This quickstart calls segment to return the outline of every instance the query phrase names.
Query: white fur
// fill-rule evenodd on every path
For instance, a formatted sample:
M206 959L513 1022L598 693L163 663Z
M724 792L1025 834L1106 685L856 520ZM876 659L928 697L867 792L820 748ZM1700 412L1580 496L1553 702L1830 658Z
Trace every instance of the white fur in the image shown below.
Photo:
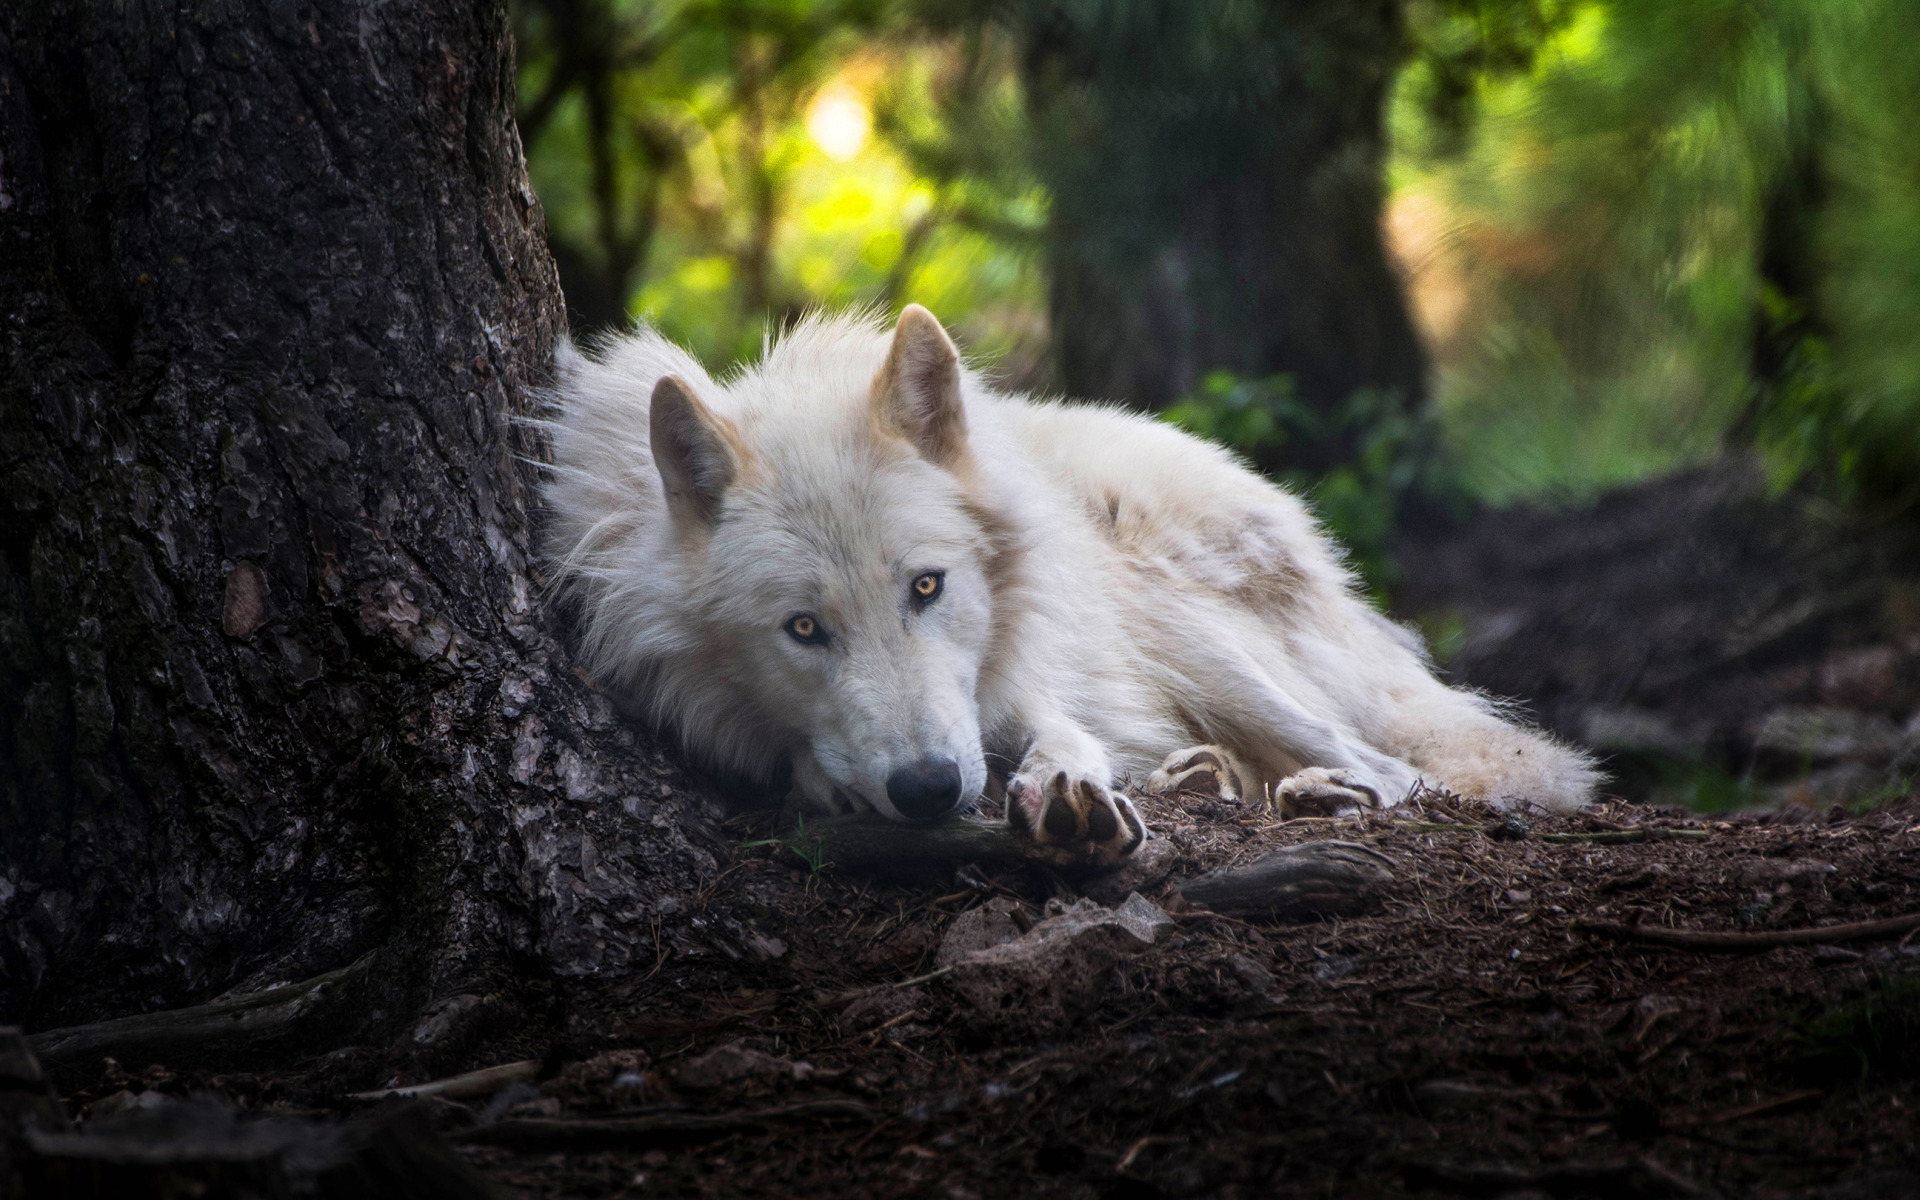
M591 359L561 347L550 499L560 579L581 607L585 660L598 679L677 733L691 751L718 766L764 780L790 765L796 789L822 808L863 807L898 816L885 792L889 771L933 755L956 760L969 802L995 773L1038 787L1055 778L1107 788L1144 781L1171 753L1201 742L1225 747L1269 786L1317 767L1395 804L1420 781L1501 804L1566 809L1587 802L1597 777L1588 759L1510 721L1484 699L1437 682L1415 637L1359 599L1339 553L1296 497L1244 468L1224 450L1149 418L1115 409L999 395L973 372L960 372L966 461L944 465L873 415L891 335L868 318L823 316L802 322L752 367L721 381L650 329L606 341ZM678 376L733 435L746 454L710 525L668 508L649 435L650 395L666 375ZM945 592L923 612L910 611L905 589L926 570L945 571ZM783 626L797 612L813 614L834 636L829 647L799 645Z

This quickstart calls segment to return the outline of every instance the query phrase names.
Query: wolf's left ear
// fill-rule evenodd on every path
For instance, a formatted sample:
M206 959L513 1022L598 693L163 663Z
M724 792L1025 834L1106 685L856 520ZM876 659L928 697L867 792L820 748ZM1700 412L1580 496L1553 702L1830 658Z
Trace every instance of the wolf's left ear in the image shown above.
M723 495L736 476L740 465L737 440L730 423L707 408L683 379L670 375L659 380L651 396L650 433L652 454L671 510L700 525L711 525L717 520Z
M966 417L961 391L959 352L938 321L926 308L911 303L903 310L897 324L887 361L873 383L874 416L883 426L907 439L930 461L946 468L954 465L965 452L967 435Z

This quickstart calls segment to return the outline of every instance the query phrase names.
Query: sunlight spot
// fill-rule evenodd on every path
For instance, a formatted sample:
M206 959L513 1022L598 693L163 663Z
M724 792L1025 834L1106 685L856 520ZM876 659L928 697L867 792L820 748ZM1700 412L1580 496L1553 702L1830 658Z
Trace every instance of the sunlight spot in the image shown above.
M871 115L857 93L845 83L836 82L822 89L810 104L806 116L806 128L813 141L831 158L843 162L852 159L864 145L871 128Z

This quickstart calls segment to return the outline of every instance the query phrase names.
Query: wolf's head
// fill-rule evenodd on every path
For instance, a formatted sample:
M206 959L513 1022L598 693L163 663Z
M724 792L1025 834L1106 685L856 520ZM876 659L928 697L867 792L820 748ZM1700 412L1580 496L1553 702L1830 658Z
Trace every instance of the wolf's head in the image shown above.
M993 577L1008 536L978 497L968 424L967 381L953 344L931 313L911 305L891 336L845 319L807 323L770 350L762 363L722 386L661 340L646 335L609 346L601 363L567 362L553 495L566 551L562 567L584 596L587 651L598 672L630 687L698 753L764 778L783 759L792 764L796 784L818 801L841 798L904 820L930 819L974 800L987 782L975 690L993 642ZM630 461L643 418L650 471ZM635 384L649 388L644 410L634 401Z

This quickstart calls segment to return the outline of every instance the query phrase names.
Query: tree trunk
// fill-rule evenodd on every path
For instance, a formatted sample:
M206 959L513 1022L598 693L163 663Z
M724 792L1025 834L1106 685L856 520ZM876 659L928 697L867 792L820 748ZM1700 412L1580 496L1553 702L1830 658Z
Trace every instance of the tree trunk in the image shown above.
M1054 198L1049 231L1053 336L1060 381L1068 392L1159 408L1191 392L1207 372L1222 369L1250 378L1290 373L1304 401L1322 412L1361 388L1395 389L1411 404L1424 395L1424 361L1380 238L1383 99L1403 46L1398 0L1331 0L1283 6L1157 0L1147 3L1031 6L1024 30L1029 101L1040 141L1037 160Z
M581 679L542 618L540 570L529 549L541 437L527 419L564 312L513 122L513 76L506 19L498 4L119 6L16 0L0 20L0 438L0 871L0 1018L35 1028L171 1006L314 975L376 952L358 1027L405 1042L429 1050L508 1010L506 970L588 974L655 960L653 898L692 891L714 868L705 813L650 742L627 732Z

